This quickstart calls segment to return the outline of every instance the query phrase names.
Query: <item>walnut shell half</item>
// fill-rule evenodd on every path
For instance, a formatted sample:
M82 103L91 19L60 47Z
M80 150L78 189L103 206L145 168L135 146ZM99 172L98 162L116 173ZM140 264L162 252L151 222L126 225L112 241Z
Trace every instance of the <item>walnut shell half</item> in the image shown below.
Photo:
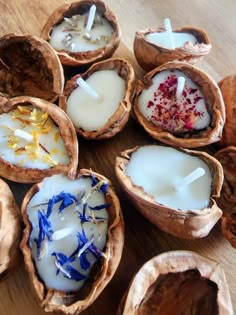
M9 117L13 116L13 111L19 108L23 116L25 115L26 119L18 118L16 117L15 121L19 121L19 127L17 128L24 130L25 126L32 126L32 133L35 133L35 136L31 135L34 139L28 143L26 142L21 146L19 141L15 138L14 131L9 124L5 126L2 119L0 128L7 131L7 135L3 136L6 143L2 142L2 148L4 147L12 149L12 153L19 157L25 152L28 145L33 145L32 149L29 148L27 160L37 163L42 155L42 160L46 159L47 163L46 167L40 168L32 166L28 167L22 167L21 161L12 162L4 158L5 150L0 157L0 175L10 180L22 183L32 183L41 181L45 177L60 173L68 175L69 178L73 178L76 174L78 161L78 145L77 136L73 125L67 115L57 106L44 100L27 96L20 96L8 100L4 105L0 107L0 116L9 113ZM47 149L47 139L44 140L44 144L41 143L40 137L46 133L46 135L50 135L51 129L50 130L46 128L49 119L51 119L51 125L59 129L58 133L54 135L55 143L55 153L60 154L60 150L56 143L61 139L64 145L66 154L68 157L68 164L62 164L61 162L53 161L53 152L50 153ZM39 125L38 123L37 116L39 120L45 118L45 122L44 125ZM30 110L30 117L28 117L27 110L32 107L32 111ZM42 115L35 112L37 110L42 111ZM34 157L37 152L40 153L35 157ZM40 154L41 151L44 155ZM64 152L62 154L64 157Z
M182 210L164 205L156 201L154 196L144 191L144 187L134 184L130 177L126 173L126 168L130 162L132 154L139 150L139 148L144 148L149 146L143 146L124 151L116 159L115 169L117 178L122 188L130 200L140 213L148 220L162 230L178 237L189 239L206 237L213 227L220 218L222 214L214 199L220 196L220 192L223 180L223 172L220 163L214 158L205 152L176 148L179 151L196 157L202 160L208 165L212 178L211 196L208 206L202 209L186 210ZM155 181L152 181L150 184L155 186Z
M188 148L195 148L208 145L218 141L221 139L222 132L225 121L225 108L222 96L219 88L212 78L205 72L195 67L183 62L169 62L151 71L144 76L143 81L139 80L136 87L134 106L134 112L138 121L150 136L151 136L155 139L167 144ZM141 113L139 109L139 97L143 91L149 88L152 84L153 77L165 70L178 70L180 71L200 87L205 99L207 110L211 118L210 123L206 128L198 130L193 130L181 133L182 132L171 132L166 130L162 127L154 125L151 121L147 120Z
M134 46L134 53L137 60L139 64L144 70L149 71L153 69L158 66L171 61L182 61L187 62L194 65L197 61L201 60L203 56L207 55L211 51L211 46L209 38L206 32L198 28L190 27L183 27L183 28L173 31L179 33L189 33L193 35L198 39L198 43L194 45L193 43L187 42L181 47L173 49L169 49L150 42L146 37L147 34L163 32L166 31L162 28L153 29L155 28L137 31L135 35Z
M19 244L21 237L21 226L20 219L17 206L13 195L8 185L4 181L0 179L0 234L0 281L4 279L10 272L10 271L16 267L19 262L20 252Z
M62 92L64 84L64 76L62 67L59 59L53 48L44 40L35 36L29 35L25 35L7 34L0 38L0 76L1 80L0 87L0 92L7 94L11 97L26 95L41 98L51 102L55 101Z
M225 146L235 146L236 144L236 75L231 75L233 76L228 76L222 79L218 84L222 94L225 105L226 114L226 118L221 141L216 145Z
M41 36L44 40L49 41L50 39L52 30L54 26L59 24L63 21L64 17L70 18L75 15L82 14L89 11L90 6L96 5L97 11L104 18L110 23L114 30L113 34L109 42L104 46L95 50L80 52L73 52L65 50L57 51L57 53L63 65L74 66L84 66L89 65L95 62L105 59L109 57L114 53L118 46L120 42L121 36L121 32L119 24L117 19L115 15L102 0L82 0L74 2L65 4L56 9L49 18L42 30Z
M23 220L26 226L21 244L21 248L23 252L26 268L28 271L31 283L42 307L48 312L55 312L60 311L66 314L75 315L81 312L93 303L109 282L113 276L117 268L120 261L124 242L124 223L119 201L109 182L104 176L85 169L81 169L77 179L86 178L92 178L92 177L110 184L106 187L105 199L108 205L107 210L109 216L108 223L106 244L103 251L104 255L93 267L91 271L90 278L85 282L80 290L73 292L63 292L52 289L48 289L40 278L37 272L33 261L29 244L30 233L32 229L32 225L28 218L26 210L27 205L32 197L41 189L42 182L33 186L25 196L21 209L23 217ZM77 198L79 195L79 188L78 193ZM67 190L65 187L65 193Z
M97 140L106 139L112 137L122 130L126 124L129 118L132 105L131 103L133 98L135 77L134 75L134 71L130 63L129 63L123 59L115 58L110 58L112 59L105 60L92 65L86 72L81 75L79 74L70 79L65 85L64 94L59 101L59 105L66 113L67 109L67 100L72 92L78 85L76 81L80 76L85 80L91 75L96 72L102 70L113 70L117 71L118 75L125 81L125 94L123 98L119 103L117 110L115 112L109 119L102 128L92 131L87 131L82 129L75 126L77 133L87 139L92 140L96 139Z
M224 272L221 266L215 261L190 251L170 251L154 257L144 264L133 278L121 304L117 315L145 315L150 314L163 315L182 314L233 315L233 309L229 291Z
M223 211L223 214L221 224L223 233L226 238L231 244L236 249L236 198L235 193L236 179L235 175L236 165L236 147L232 146L223 149L219 151L214 156L219 160L222 165L224 173L224 178L221 195L218 201L217 201Z

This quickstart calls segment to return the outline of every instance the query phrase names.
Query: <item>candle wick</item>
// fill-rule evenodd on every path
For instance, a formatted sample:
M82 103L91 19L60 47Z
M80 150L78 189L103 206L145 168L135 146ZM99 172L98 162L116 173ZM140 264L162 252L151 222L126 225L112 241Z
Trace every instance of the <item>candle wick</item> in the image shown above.
M101 98L98 94L86 81L81 78L78 78L77 81L78 85L90 96L98 102L100 103L101 102Z
M204 175L205 175L205 171L204 169L199 167L189 174L180 180L176 183L175 183L173 187L175 191L178 191L182 189L188 185L189 185L194 182L198 179Z
M60 240L70 235L71 233L71 229L69 228L65 228L58 230L53 233L52 236L52 240L57 241L55 240Z
M169 18L166 18L164 21L164 23L165 29L168 35L170 43L170 47L173 49L175 49L175 45L172 31L171 23Z
M88 19L86 27L86 32L90 32L93 25L96 11L96 6L94 5L93 4L90 8L89 12Z
M23 139L29 142L32 142L33 140L33 136L27 132L24 131L19 129L15 129L17 130L14 130L14 135Z
M185 78L181 76L177 78L177 84L176 95L176 99L182 98L181 97L184 89L185 83Z

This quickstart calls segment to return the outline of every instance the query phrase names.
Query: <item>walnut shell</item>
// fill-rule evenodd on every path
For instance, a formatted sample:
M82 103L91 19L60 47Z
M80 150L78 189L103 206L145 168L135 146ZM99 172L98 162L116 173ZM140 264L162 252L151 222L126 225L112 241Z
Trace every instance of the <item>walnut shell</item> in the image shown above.
M8 185L4 181L0 179L0 193L1 197L0 204L0 281L2 280L18 265L20 256L20 250L19 245L21 237L21 227L19 214L17 206L13 195Z
M216 145L225 146L235 146L236 144L236 90L236 75L231 75L233 76L228 76L222 79L218 84L222 94L225 105L226 113L226 118L221 141Z
M212 78L205 72L195 67L183 62L169 62L151 71L144 76L143 81L139 80L136 87L134 106L134 112L138 121L150 136L151 136L155 139L167 144L189 148L195 148L205 146L218 141L221 139L222 132L225 121L225 108L222 96L219 88ZM138 106L138 99L143 90L147 89L151 86L153 77L164 70L170 70L172 69L181 71L201 88L206 101L208 111L211 116L211 121L209 126L205 129L182 133L173 133L166 131L162 128L153 124L152 122L147 120L140 112Z
M219 200L217 201L223 211L223 214L221 224L223 233L226 238L231 244L235 249L236 247L236 200L235 191L236 179L235 175L236 163L236 147L232 146L223 149L219 151L214 156L219 160L222 165L224 173L224 178L222 190Z
M36 97L44 99L48 101L54 102L63 91L64 81L64 76L62 67L59 59L56 53L48 43L42 39L31 35L25 35L7 34L0 38L0 76L1 80L0 87L0 91L12 97L24 95Z
M121 258L124 241L124 226L123 217L120 206L119 200L110 185L106 194L106 199L109 206L107 209L109 216L107 239L106 245L104 251L106 257L101 263L97 265L91 279L77 292L71 293L47 289L44 284L40 279L35 269L35 265L32 259L31 252L28 242L31 230L31 223L29 222L26 210L27 205L35 193L40 190L41 183L40 183L33 186L26 195L23 201L21 209L24 222L26 226L21 244L21 248L23 252L25 264L29 274L30 280L41 306L43 307L46 312L55 312L60 311L66 314L78 314L92 304L109 282L113 276L117 268ZM94 176L100 180L104 180L109 183L108 179L101 175L85 169L81 169L77 178Z
M16 182L25 183L33 183L41 181L45 177L60 173L68 175L69 178L74 178L75 174L77 170L78 158L78 147L77 136L73 125L67 115L57 106L44 100L27 96L21 96L10 99L2 106L0 108L0 114L7 113L19 106L23 107L29 105L40 109L46 113L58 127L60 131L60 135L64 141L65 147L70 160L68 165L58 164L54 166L43 169L33 168L25 168L20 166L16 164L14 165L6 160L2 157L0 157L0 176Z
M113 34L108 44L104 46L93 51L77 52L74 53L66 50L62 51L56 51L63 65L74 66L86 66L98 61L105 59L109 57L114 53L118 46L120 42L121 36L121 32L119 24L117 19L115 15L108 7L105 3L100 0L81 0L74 2L65 4L56 9L49 18L42 30L41 36L44 40L49 41L51 36L51 32L54 26L60 24L64 17L72 17L73 15L82 14L85 12L88 12L90 6L95 4L98 12L106 19L107 19L112 26L114 30Z
M177 209L171 208L156 202L154 197L144 191L143 187L134 184L129 176L126 174L125 169L129 162L132 155L139 147L135 147L135 148L121 152L120 155L116 159L115 169L117 178L122 188L134 206L144 217L163 231L181 238L188 239L201 238L207 236L211 230L220 218L222 214L214 199L220 196L220 192L223 180L223 171L221 165L215 158L204 152L177 148L178 151L195 156L204 161L209 167L212 177L211 197L208 207L200 210L190 210L184 211Z
M64 94L59 101L59 106L66 112L67 105L66 102L68 98L72 92L78 85L76 82L79 77L81 77L85 80L91 75L95 72L101 70L116 70L119 76L125 81L126 88L125 97L121 100L117 109L104 126L98 130L90 131L86 131L81 128L78 128L75 126L77 133L87 139L92 140L96 139L97 140L106 139L112 137L122 130L126 124L129 118L132 105L131 103L132 101L134 90L134 84L135 80L134 71L130 63L123 59L117 58L112 58L107 60L93 64L86 72L81 75L79 74L70 79L65 85Z
M166 31L162 28L154 28L143 30L138 31L135 33L134 46L134 53L138 63L144 70L149 71L167 62L174 61L182 61L194 64L201 59L210 52L211 46L209 38L206 32L198 28L191 27L189 26L173 31L179 33L183 32L193 34L197 39L199 43L194 45L188 41L181 47L173 49L162 47L150 42L146 37L147 34L162 32Z
M218 262L190 251L170 251L154 257L143 265L133 278L120 306L117 315L130 315L163 314L167 315L178 314L190 314L193 312L196 314L206 314L211 315L215 314L224 315L234 314L229 291L224 272Z

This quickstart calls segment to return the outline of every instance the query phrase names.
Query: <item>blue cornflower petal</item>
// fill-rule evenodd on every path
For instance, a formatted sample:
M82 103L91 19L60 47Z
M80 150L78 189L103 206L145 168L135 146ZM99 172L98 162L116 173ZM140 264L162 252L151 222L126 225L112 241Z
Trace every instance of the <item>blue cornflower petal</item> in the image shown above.
M61 202L60 206L59 207L59 213L61 213L65 208L69 206L74 202L78 202L77 198L73 195L69 193L61 192L61 193L55 196L54 196L49 200L48 205L47 212L47 216L48 218L51 214L53 210L54 205L59 202Z
M107 182L103 182L99 189L104 193L107 193L109 185L109 183ZM96 186L99 182L99 178L98 180L93 174L91 177L91 185L92 187Z
M39 210L38 211L38 218L39 222L38 227L39 225L39 232L38 239L35 239L35 241L37 245L37 254L39 258L40 254L40 253L42 246L43 241L47 239L49 241L51 241L51 237L53 233L53 231L51 223L45 214Z
M85 280L87 277L81 273L73 267L69 265L68 264L65 268L68 274L68 276L66 275L64 275L64 277L77 281Z
M107 203L93 207L91 206L87 206L92 210L101 210L105 208L108 208L110 205L110 203Z

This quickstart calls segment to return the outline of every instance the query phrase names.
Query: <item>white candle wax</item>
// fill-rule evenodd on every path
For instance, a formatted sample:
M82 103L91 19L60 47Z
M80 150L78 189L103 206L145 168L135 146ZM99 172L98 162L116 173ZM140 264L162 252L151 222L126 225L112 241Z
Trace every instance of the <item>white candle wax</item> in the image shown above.
M167 32L158 32L156 33L150 33L145 36L150 42L161 47L164 47L170 49L174 49L179 47L182 47L185 43L189 42L195 45L198 43L197 38L193 35L189 33L176 32L172 32L172 35L174 44L174 48L173 47L171 42L169 38L169 33Z
M101 17L100 15L96 14L90 31L88 32L86 27L87 25L88 13L82 15L76 15L69 18L65 18L63 22L58 25L53 27L50 40L49 42L54 49L59 50L66 50L72 52L79 52L90 51L95 50L106 45L110 40L114 31L110 23L106 19Z
M36 109L31 106L23 106L13 110L8 113L4 113L0 115L0 157L12 164L27 168L32 168L45 169L60 163L65 164L69 164L69 159L64 142L60 135L60 131L48 115L39 109Z
M138 106L139 110L144 117L155 125L161 127L165 130L172 132L185 132L204 129L210 124L211 118L208 112L205 99L200 87L182 72L178 70L165 70L160 72L153 77L151 86L147 89L143 90L138 99ZM185 80L183 89L181 95L176 95L177 87L178 77L183 77Z
M98 210L92 210L88 207L94 207L106 204L105 195L100 189L94 190L86 199L86 193L91 192L91 178L87 178L83 177L74 181L70 181L67 177L60 175L56 175L49 178L45 178L40 189L32 198L27 206L27 211L28 217L32 225L32 231L30 235L30 245L32 252L32 256L35 262L37 270L41 279L43 280L47 287L62 291L75 291L82 287L84 283L84 279L79 281L69 277L70 273L69 267L73 267L84 276L89 277L90 270L97 259L88 249L83 252L83 248L92 243L98 250L102 251L106 243L107 228L108 220L108 214L105 207ZM77 198L80 203L74 201L60 212L59 209L63 200L54 204L52 212L48 218L52 231L50 242L46 236L41 244L40 253L38 253L37 246L37 242L40 236L39 211L47 215L48 202L62 193L66 194L68 193ZM85 255L90 265L86 270L82 268L80 256ZM82 223L80 216L83 212L83 205L87 203L85 214L91 221ZM72 256L71 260L64 263L61 260L61 268L58 252L68 257ZM85 246L83 242L79 243L78 233L83 234L83 230L88 242ZM57 275L58 265L60 271ZM97 223L94 222L99 217ZM74 257L72 254L76 251Z
M155 197L156 202L175 209L186 210L199 210L208 206L211 194L211 189L212 177L208 166L205 162L198 158L169 147L159 146L145 146L140 148L132 154L130 161L126 167L125 172L131 179L134 184L143 187L145 192ZM181 189L175 189L175 186L185 177L199 167L205 171L205 174L193 182L188 185L184 185Z
M101 128L106 124L110 117L114 114L118 107L120 101L124 98L125 92L125 81L118 75L117 71L113 70L101 70L93 73L86 81L92 89L94 89L99 96L101 100L96 101L83 89L79 86L75 89L71 93L67 100L67 107L66 112L74 124L77 128L81 128L86 131L92 131L97 130Z

